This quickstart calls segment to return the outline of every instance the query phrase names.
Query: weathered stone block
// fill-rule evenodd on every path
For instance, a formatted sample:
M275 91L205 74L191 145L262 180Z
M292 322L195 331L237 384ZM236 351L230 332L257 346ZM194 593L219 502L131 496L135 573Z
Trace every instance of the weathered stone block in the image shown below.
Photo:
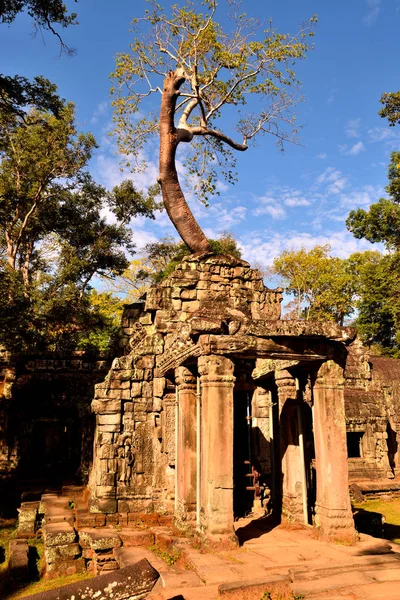
M142 397L145 398L152 398L153 396L153 383L149 381L150 382L145 381L144 383L143 381L142 392Z
M101 486L114 486L115 484L115 473L102 473L101 475L100 473L99 484Z
M24 581L28 580L29 576L28 553L28 544L26 540L18 539L9 542L9 563L8 570L10 579L14 581Z
M47 563L52 563L61 558L63 559L68 558L75 558L81 555L81 549L78 543L74 543L72 544L63 545L55 546L47 546L45 549L45 558Z
M110 383L110 388L113 389L128 389L130 386L130 381L126 380L117 379L113 379Z
M102 486L98 485L96 488L97 497L106 499L107 498L114 498L115 496L115 490L114 486Z
M64 559L60 558L51 563L47 567L47 575L49 578L61 576L66 576L84 572L85 568L85 563L83 558L73 559Z
M160 399L163 395L165 387L165 382L166 384L165 378L154 378L153 381L153 390L154 396L160 397Z
M113 373L113 379L119 379L117 380L127 381L131 380L134 376L134 369L124 369L126 370L117 371Z
M98 417L98 422L100 426L103 425L120 425L121 417L119 413L117 414L100 414Z
M181 310L182 305L182 301L179 299L173 299L172 298L171 303L173 310L177 311Z
M197 296L197 292L196 289L184 289L181 291L180 298L183 300L195 300Z
M103 415L108 414L119 413L121 410L121 399L115 400L104 400L96 399L92 401L91 407L94 413Z
M154 544L155 537L153 531L143 530L122 530L120 534L124 547L125 546L133 547L138 546L142 546L146 547L150 546Z
M161 412L162 408L162 398L158 397L154 397L153 400L152 412Z
M131 387L131 396L132 398L141 397L142 389L142 383L140 382L132 382Z
M111 550L114 548L118 548L122 545L121 539L118 534L108 530L108 531L96 529L84 529L79 532L79 542L82 548L90 548L95 551Z
M72 525L65 523L49 523L43 527L43 538L45 546L56 546L72 544L76 541L76 532Z
M197 299L192 301L186 301L182 302L182 311L190 313L194 312L200 309L200 303Z

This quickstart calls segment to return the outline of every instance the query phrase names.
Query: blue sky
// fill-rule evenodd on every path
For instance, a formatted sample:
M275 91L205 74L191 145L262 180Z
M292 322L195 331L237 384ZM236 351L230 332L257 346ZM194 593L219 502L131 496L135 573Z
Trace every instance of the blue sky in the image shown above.
M377 115L381 93L400 89L400 0L337 0L333 2L318 0L282 0L278 2L244 0L243 6L247 13L267 19L271 16L275 26L285 32L295 32L299 25L316 13L319 19L315 39L315 48L297 68L305 101L297 107L297 118L302 127L301 136L302 146L287 146L283 155L277 148L272 137L264 136L257 146L238 156L239 182L233 187L220 184L221 195L211 200L209 209L192 202L192 208L208 237L217 237L221 231L229 231L239 240L245 260L267 267L281 250L328 243L332 245L332 254L343 257L355 251L371 248L367 242L354 239L346 230L345 220L350 210L360 206L366 208L384 194L390 152L400 147L400 128L391 128ZM112 4L103 0L80 0L77 4L67 1L67 5L78 12L79 25L63 32L66 42L77 49L76 57L58 57L59 47L50 34L32 36L32 22L22 14L11 27L0 26L1 72L31 76L43 74L58 85L62 96L76 103L79 128L94 133L100 145L91 163L91 171L97 180L110 188L123 179L113 142L107 134L111 127L111 113L108 75L113 69L116 52L126 51L133 35L129 33L131 19L142 15L146 7L145 0L115 0ZM139 218L132 224L138 246L175 232L164 212L153 222ZM157 173L157 156L151 156L148 174L133 177L140 189L154 181Z

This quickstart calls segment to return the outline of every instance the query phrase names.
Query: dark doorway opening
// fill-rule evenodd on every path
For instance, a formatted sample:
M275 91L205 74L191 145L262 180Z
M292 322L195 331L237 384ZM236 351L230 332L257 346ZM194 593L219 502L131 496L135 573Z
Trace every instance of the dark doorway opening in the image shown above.
M362 439L364 435L364 432L347 432L346 436L347 438L347 442L348 458L360 458L363 456L362 451Z
M397 435L396 431L392 429L390 422L388 422L386 432L387 430L387 436L388 458L389 464L393 474L395 474L396 460L396 456L398 449Z
M314 442L313 425L312 410L309 404L303 401L301 406L302 414L302 418L304 442L304 458L307 493L307 502L308 524L313 524L313 518L315 513L316 493L316 484L315 451Z
M241 518L251 513L253 507L254 497L254 476L252 470L252 455L251 440L252 436L251 425L251 411L252 391L248 390L234 389L234 445L233 454L234 466L233 481L234 485L233 496L233 510L235 519Z

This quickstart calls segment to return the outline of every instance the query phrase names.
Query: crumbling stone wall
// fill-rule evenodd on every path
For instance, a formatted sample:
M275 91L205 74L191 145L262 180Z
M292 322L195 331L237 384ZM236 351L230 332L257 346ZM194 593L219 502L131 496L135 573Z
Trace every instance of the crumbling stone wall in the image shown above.
M349 480L393 478L400 473L400 458L398 445L400 440L400 360L383 357L370 356L366 348L358 341L352 344L346 366L345 404L346 410L346 423L348 434L357 433L361 436L360 456L355 458L349 458Z
M86 481L92 456L94 420L90 407L95 382L102 380L109 367L110 363L106 357L91 356L81 352L65 355L51 353L33 356L13 356L8 353L0 354L0 477L4 479L18 474L19 478L46 480L52 473L61 477L65 474L65 478L77 476Z

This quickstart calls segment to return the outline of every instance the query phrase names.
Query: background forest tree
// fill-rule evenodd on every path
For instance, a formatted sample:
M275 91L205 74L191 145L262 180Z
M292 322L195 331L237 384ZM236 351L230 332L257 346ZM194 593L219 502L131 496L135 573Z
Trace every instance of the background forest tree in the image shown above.
M1 342L20 348L51 348L80 347L83 331L104 326L107 320L99 309L99 303L91 304L90 284L95 275L114 277L124 271L128 265L127 252L134 253L132 231L126 226L133 216L142 215L152 218L157 205L155 201L156 188L151 188L146 196L136 191L131 181L125 181L110 192L92 180L87 167L97 143L92 135L77 132L74 105L64 102L58 117L50 113L33 109L23 117L6 115L2 123L4 134L0 144L0 237L2 270L0 281L0 322ZM117 222L111 224L103 217L105 208L114 214Z
M365 210L359 208L350 212L346 225L357 239L364 238L373 243L383 243L386 248L386 254L368 265L364 265L361 272L363 276L364 286L363 302L359 306L359 315L357 321L363 339L376 344L386 353L395 356L400 356L400 151L393 151L391 155L388 171L388 184L385 189L388 194L388 198L382 198ZM390 127L400 123L400 92L384 93L381 98L383 108L379 111L380 117L387 118Z

